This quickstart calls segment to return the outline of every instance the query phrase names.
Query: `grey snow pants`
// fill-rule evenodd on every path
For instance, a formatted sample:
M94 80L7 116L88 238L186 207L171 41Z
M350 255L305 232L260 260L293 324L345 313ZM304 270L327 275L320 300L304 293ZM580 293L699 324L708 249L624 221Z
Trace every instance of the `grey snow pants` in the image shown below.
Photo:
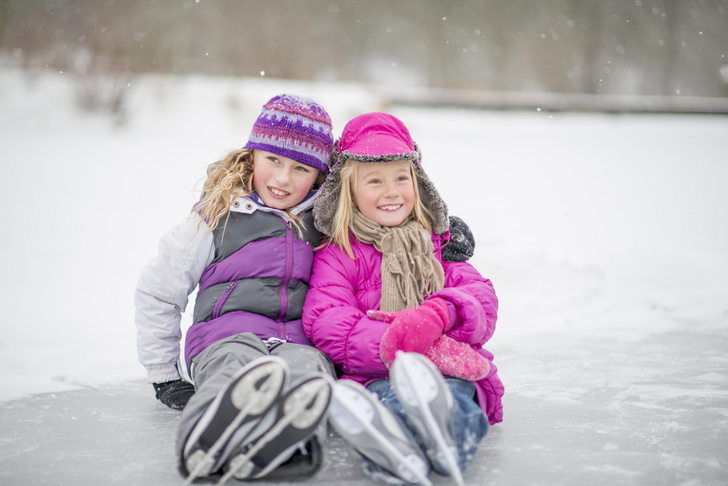
M253 333L246 332L223 339L207 347L198 355L192 359L191 374L196 390L183 410L177 436L176 446L177 458L181 461L185 442L195 425L219 392L230 380L235 373L247 364L258 358L269 355L275 355L286 361L290 369L289 385L301 378L315 372L323 372L335 379L335 371L332 363L325 354L311 346L287 342L277 343L269 346Z

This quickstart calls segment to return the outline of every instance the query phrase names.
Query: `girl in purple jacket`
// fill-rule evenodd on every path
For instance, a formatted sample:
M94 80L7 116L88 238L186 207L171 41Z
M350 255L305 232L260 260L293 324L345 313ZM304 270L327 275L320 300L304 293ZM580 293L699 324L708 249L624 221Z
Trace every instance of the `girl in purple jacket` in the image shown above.
M481 347L495 331L498 303L491 283L466 262L444 262L441 251L449 235L447 208L420 164L421 154L401 120L383 113L369 113L350 120L336 144L332 156L333 167L322 192L314 205L314 225L328 237L328 243L317 251L303 314L304 331L317 348L328 354L343 379L336 383L329 417L332 424L354 449L366 474L375 480L391 484L431 484L426 475L431 471L450 476L462 485L462 470L470 463L489 425L502 421L501 399L504 389L492 363L493 355Z
M138 355L159 400L170 408L182 410L176 445L180 468L188 484L200 477L221 476L221 484L233 476L238 479L298 477L315 473L322 461L322 445L315 432L325 430L325 415L330 401L334 367L325 355L314 348L302 330L301 316L315 249L322 235L313 227L312 207L329 167L333 141L331 120L327 112L311 99L286 94L273 97L264 105L244 148L232 151L209 168L203 196L188 219L163 237L157 257L143 270L135 294ZM198 288L192 324L186 334L184 363L179 363L182 313L194 288ZM186 367L194 385L181 379L180 366Z

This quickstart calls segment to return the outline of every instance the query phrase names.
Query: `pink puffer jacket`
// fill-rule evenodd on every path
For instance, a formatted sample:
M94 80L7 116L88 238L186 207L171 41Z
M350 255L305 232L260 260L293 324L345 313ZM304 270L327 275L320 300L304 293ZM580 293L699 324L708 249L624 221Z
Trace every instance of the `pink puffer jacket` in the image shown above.
M303 313L304 331L315 346L329 356L344 377L366 384L374 380L388 377L388 371L380 358L379 347L381 338L389 324L366 317L366 310L379 309L381 296L381 254L374 247L352 239L352 247L356 260L352 259L336 245L331 244L317 251L314 258L313 271ZM473 266L465 262L443 262L439 250L435 253L443 265L445 276L445 289L432 295L448 301L452 326L447 335L456 340L468 343L492 362L493 355L481 347L493 335L497 318L498 301L491 282L480 275ZM498 376L496 366L491 364L489 376L475 383L479 403L491 424L502 422L502 397L505 389ZM441 236L433 235L434 247L440 248Z

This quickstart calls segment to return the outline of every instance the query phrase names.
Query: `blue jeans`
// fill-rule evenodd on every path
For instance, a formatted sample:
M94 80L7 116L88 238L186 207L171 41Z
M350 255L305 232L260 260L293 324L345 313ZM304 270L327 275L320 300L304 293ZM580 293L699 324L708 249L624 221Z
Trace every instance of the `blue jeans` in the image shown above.
M458 463L462 472L472 462L480 442L487 433L488 429L488 422L475 397L476 391L472 383L456 378L446 377L445 381L452 394L454 403L452 413L452 430L458 453ZM415 442L422 448L422 443L414 429L410 425L403 407L397 399L389 379L382 379L371 383L367 388L378 396L380 401L393 413L406 430L415 438ZM438 473L448 475L445 471L434 470Z

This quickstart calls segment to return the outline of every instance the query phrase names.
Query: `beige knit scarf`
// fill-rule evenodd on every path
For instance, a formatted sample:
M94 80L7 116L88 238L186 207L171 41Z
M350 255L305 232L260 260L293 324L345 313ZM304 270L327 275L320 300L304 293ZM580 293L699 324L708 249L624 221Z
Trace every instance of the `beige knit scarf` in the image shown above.
M382 293L380 310L387 312L399 311L420 305L426 297L444 288L444 274L442 266L435 256L431 235L419 222L409 218L396 227L384 227L368 218L355 208L354 211L351 229L355 237L363 243L372 244L382 255L381 273L382 277Z

